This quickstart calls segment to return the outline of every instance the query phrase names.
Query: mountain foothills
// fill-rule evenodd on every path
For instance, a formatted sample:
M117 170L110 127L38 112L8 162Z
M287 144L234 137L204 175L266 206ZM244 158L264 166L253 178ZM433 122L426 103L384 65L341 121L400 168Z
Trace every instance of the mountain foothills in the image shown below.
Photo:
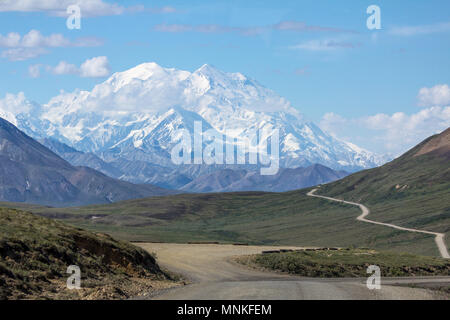
M72 208L29 208L34 212L46 216L55 217L84 228L110 233L120 238L129 240L174 242L213 241L276 245L363 247L438 256L439 254L432 235L408 232L358 221L356 217L360 215L360 209L354 206L306 196L308 189L280 193L250 192L197 194L184 194L125 201L107 205ZM321 186L318 193L363 203L371 209L370 219L402 226L444 233L447 244L450 245L450 168L448 164L450 159L450 130L429 138L397 159L377 168L359 172L332 183Z
M397 159L380 167L356 173L344 179L329 184L320 189L319 193L367 204L371 209L371 219L416 228L447 234L446 241L450 244L449 236L450 228L450 127L443 132L430 137Z
M111 176L135 183L149 183L168 188L180 188L203 175L231 168L226 165L174 165L171 159L171 150L180 137L180 130L185 130L193 137L195 121L201 122L203 132L209 129L224 136L227 142L236 147L257 132L265 139L279 129L280 167L291 169L319 164L338 170L354 171L380 165L386 160L354 145L337 139L324 132L313 123L308 121L285 99L251 79L239 73L225 73L209 65L205 65L193 72L161 67L155 63L144 63L128 70L114 74L104 82L97 85L90 91L63 92L42 106L24 99L15 112L0 109L0 114L30 136L38 140L45 139L44 144L51 148L49 139L65 144L71 148L57 153L73 164L90 166ZM251 165L234 165L233 168L256 171Z
M106 203L133 198L157 195L170 194L174 192L151 185L137 185L111 178L93 169L86 167L77 167L73 166L42 145L19 130L13 125L0 117L0 199L4 201L25 202L40 204L61 206L97 203Z

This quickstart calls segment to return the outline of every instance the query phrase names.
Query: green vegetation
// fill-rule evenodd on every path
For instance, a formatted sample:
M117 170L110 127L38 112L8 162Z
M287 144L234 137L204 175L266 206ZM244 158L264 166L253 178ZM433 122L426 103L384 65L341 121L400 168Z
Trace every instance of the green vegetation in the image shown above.
M154 258L144 250L127 243L115 240L108 235L92 233L65 225L60 222L36 216L30 213L11 209L0 208L0 299L19 298L122 298L134 294L147 287L151 281L167 281L168 276L160 270ZM80 267L82 278L82 290L67 290L66 281L69 275L65 273L69 265L76 265Z
M423 276L450 275L450 263L444 259L406 254L402 254L364 249L341 249L339 250L316 250L285 252L268 253L236 258L237 262L256 268L282 272L309 277L367 277L367 268L370 264L379 266L383 277L411 276Z
M57 218L81 228L110 234L115 237L131 241L180 242L201 241L217 241L225 243L236 242L263 245L278 245L359 247L360 246L383 249L438 255L432 236L401 231L356 221L356 217L361 213L357 207L306 196L307 189L284 193L255 193L190 194L125 201L109 205L74 208L32 208L33 212L53 218Z
M436 143L437 137L444 138L442 133L440 136L432 136L399 158L381 167L356 173L345 178L322 187L317 193L351 201L363 203L371 209L370 219L399 225L407 227L422 229L446 234L446 242L448 247L450 246L450 146L446 145L436 150L418 156L419 151ZM450 136L450 131L447 129L446 137Z
M30 211L51 218L55 218L85 229L106 233L121 239L137 241L180 242L201 241L236 242L263 245L276 245L361 247L434 256L440 255L432 235L408 232L357 221L360 210L354 206L306 196L309 189L280 193L246 192L237 193L187 194L133 200L98 206L59 208L29 206ZM434 150L427 147L435 142L436 137L431 137L401 157L381 167L356 173L336 182L322 186L317 193L363 203L371 209L370 219L396 224L402 226L428 230L447 234L446 241L450 248L450 147L446 145L442 148ZM424 146L433 151L416 155ZM13 202L5 205L11 206L16 206Z

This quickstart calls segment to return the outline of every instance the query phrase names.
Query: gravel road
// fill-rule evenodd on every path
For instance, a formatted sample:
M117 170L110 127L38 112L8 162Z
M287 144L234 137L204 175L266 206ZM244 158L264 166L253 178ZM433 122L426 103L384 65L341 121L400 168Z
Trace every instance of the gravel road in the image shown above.
M308 196L326 199L332 201L334 201L348 204L353 205L360 207L361 211L362 211L361 215L356 218L357 220L373 224L381 225L392 228L405 231L412 232L422 233L427 234L434 235L436 244L442 257L446 259L450 259L450 256L447 249L444 239L445 235L442 233L438 233L429 231L410 228L403 227L391 224L370 220L366 218L369 215L370 211L367 207L362 204L329 197L325 196L317 195L315 193L318 189L314 189L307 193Z
M450 284L450 277L385 278L381 278L381 290L370 290L365 286L366 278L345 278L335 279L307 278L254 270L237 264L231 261L234 256L254 254L267 250L292 249L302 249L298 247L251 246L200 244L136 243L149 252L156 253L159 264L171 271L179 273L192 282L192 284L161 292L152 299L197 300L264 299L296 300L305 299L337 299L341 300L354 299L430 299L443 298L443 296L429 290L399 286L395 284L444 283Z

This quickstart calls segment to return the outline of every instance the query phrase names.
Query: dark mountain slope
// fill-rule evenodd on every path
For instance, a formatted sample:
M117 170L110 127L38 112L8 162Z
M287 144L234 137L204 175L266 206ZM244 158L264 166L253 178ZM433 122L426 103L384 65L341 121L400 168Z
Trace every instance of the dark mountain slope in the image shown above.
M83 166L91 168L101 172L111 177L118 178L123 174L121 170L108 163L104 161L93 153L85 153L77 150L65 144L54 139L49 138L39 139L38 141L52 151L67 161L74 166Z
M101 173L90 168L73 166L42 145L19 130L13 125L0 117L0 197L1 201L25 202L49 205L62 206L101 203L107 203L122 200L157 195L171 194L171 191L150 185L136 185L108 177Z

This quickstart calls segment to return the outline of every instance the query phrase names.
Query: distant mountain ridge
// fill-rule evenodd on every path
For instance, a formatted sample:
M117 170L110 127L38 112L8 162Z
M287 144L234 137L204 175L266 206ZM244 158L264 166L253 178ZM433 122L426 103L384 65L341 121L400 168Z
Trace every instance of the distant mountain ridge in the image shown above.
M337 180L350 174L344 171L337 171L321 165L317 164L305 168L301 167L293 169L282 167L276 175L263 176L256 170L244 167L225 166L214 168L206 168L202 166L186 166L176 169L170 169L153 165L143 161L137 161L119 160L108 163L91 153L83 153L55 140L46 138L39 141L43 144L73 165L90 167L113 177L126 180L138 176L147 177L147 182L163 187L177 189L186 192L220 192L243 191L265 191L280 192L298 189Z
M52 138L85 153L93 153L106 163L116 162L115 167L120 170L123 179L139 183L151 183L161 178L155 176L153 168L171 173L176 167L171 160L170 153L179 130L184 129L193 134L193 121L201 121L204 130L211 128L234 139L236 146L257 130L266 138L276 130L280 131L280 168L306 167L317 163L338 170L354 171L383 164L386 159L329 135L312 122L308 121L285 99L256 81L240 73L226 73L206 64L193 72L161 67L155 63L144 63L125 71L115 73L105 81L97 85L90 91L64 92L42 105L26 101L21 113L8 113L8 117L22 130L35 139ZM135 161L145 168L144 172L136 170ZM179 168L182 181L185 173L186 168ZM215 168L197 170L203 173ZM197 179L198 174L186 178ZM217 170L224 169L218 165ZM180 185L175 182L169 185Z
M281 168L277 174L265 176L256 171L224 169L198 178L181 188L183 190L194 192L213 192L258 191L281 192L299 189L333 181L340 179L348 175L346 171L336 171L321 165L317 164L304 168L302 167L293 169L289 168Z
M150 185L137 185L111 178L93 169L86 167L76 167L61 158L44 146L22 132L9 122L0 117L0 201L25 202L57 206L80 205L99 203L108 203L116 201L156 195L174 194L174 192Z

